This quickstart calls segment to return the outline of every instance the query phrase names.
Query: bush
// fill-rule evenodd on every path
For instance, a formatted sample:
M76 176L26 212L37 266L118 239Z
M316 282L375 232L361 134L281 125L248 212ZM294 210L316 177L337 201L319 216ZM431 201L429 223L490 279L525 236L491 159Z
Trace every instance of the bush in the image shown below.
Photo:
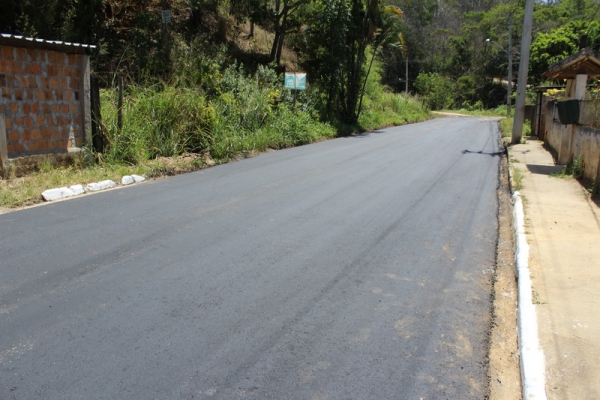
M161 156L174 156L189 152L200 152L209 148L211 141L211 132L217 121L217 115L214 108L208 104L202 93L198 90L177 88L160 84L147 88L139 86L130 86L123 102L123 127L120 132L117 125L117 94L115 89L103 90L101 93L104 130L107 141L107 148L104 156L110 161L130 163L134 164Z
M422 73L416 78L415 85L424 103L429 109L434 110L447 109L454 103L454 85L450 78L445 77L435 73Z
M497 82L489 82L477 88L476 93L476 98L480 99L483 103L485 109L495 108L506 103L507 90L506 86L501 83Z
M466 75L458 78L456 85L456 90L455 105L463 108L470 109L472 104L476 97L475 88L476 84L475 77L471 75ZM476 109L483 109L483 103L480 108L476 106Z
M163 83L147 87L132 85L127 87L123 107L123 126L120 131L117 126L117 93L113 88L101 91L103 122L107 145L105 154L100 157L110 162L136 164L162 156L169 157L191 152L209 154L217 162L224 162L243 153L264 151L270 148L277 149L306 144L326 138L333 138L339 133L329 122L320 121L323 95L315 88L295 93L283 88L283 78L271 67L259 66L254 74L248 74L243 67L235 64L221 70L217 69L215 60L204 56L187 60L182 56L175 65L181 76L170 85ZM366 87L361 122L368 129L428 119L428 114L416 100L386 92L381 84L378 69L374 68ZM344 130L349 127L340 125Z

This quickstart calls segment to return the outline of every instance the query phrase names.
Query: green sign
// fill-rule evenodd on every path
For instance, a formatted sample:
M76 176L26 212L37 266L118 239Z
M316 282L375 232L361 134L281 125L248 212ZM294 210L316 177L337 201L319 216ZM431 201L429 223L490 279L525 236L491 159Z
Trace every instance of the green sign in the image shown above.
M306 84L307 82L306 77L306 73L285 73L285 88L295 90L306 90Z

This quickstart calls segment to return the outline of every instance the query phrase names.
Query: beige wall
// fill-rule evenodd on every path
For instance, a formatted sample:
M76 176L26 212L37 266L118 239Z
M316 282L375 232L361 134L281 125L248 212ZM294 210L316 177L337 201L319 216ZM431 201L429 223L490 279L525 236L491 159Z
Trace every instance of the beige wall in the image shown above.
M542 109L544 114L542 117L545 121L544 128L544 138L545 142L554 153L558 164L565 164L573 159L581 157L584 165L584 178L592 180L596 178L599 174L600 154L600 129L591 126L575 125L563 125L558 121L558 117L555 112L555 103L545 96Z

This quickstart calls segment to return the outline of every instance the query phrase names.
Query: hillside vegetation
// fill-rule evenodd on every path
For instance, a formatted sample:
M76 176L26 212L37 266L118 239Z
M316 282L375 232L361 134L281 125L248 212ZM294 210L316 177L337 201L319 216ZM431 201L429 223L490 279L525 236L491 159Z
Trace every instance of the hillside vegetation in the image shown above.
M246 73L253 74L259 65L269 66L277 72L302 70L308 73L311 85L318 90L321 116L355 124L361 112L360 99L372 59L380 61L382 84L396 92L408 91L426 98L439 96L435 91L451 89L444 106L453 108L472 107L479 101L484 108L494 108L504 102L505 87L501 81L507 77L509 33L512 29L513 78L517 76L525 0L386 0L38 0L7 0L0 15L0 31L33 36L94 44L99 46L93 57L94 70L109 79L110 74L121 73L130 81L145 85L150 81L173 82L181 77L180 59L185 56L190 67L195 67L192 82L209 89L214 83L216 69L221 72L234 63L242 64ZM536 2L534 10L533 39L529 78L535 84L543 83L540 75L552 64L574 53L583 45L600 51L600 0L552 0ZM172 16L171 23L163 25L160 18L162 10L169 10ZM419 84L418 76L423 74L437 85ZM438 108L438 102L425 102L429 107Z
M513 77L517 76L524 0L424 0L418 1L395 0L7 0L0 15L0 32L98 45L92 57L92 69L101 81L103 147L93 154L100 165L143 165L168 157L196 154L193 168L271 149L294 146L364 130L428 119L428 109L497 110L500 115L506 102L507 46L512 25ZM535 8L530 80L536 84L561 82L542 82L540 75L549 65L577 51L582 44L600 50L600 0L559 0L536 3ZM307 72L308 90L293 91L283 88L283 72ZM118 127L116 77L124 77L123 125ZM162 24L163 11L170 12L171 22Z

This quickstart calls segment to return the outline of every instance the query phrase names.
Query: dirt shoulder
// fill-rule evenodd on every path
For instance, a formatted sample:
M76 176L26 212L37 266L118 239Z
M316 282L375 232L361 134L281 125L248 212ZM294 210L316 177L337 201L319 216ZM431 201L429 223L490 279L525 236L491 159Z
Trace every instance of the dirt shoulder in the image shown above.
M532 280L533 300L536 305L540 342L544 352L546 367L546 393L549 399L600 399L600 370L597 365L600 354L600 315L597 311L600 288L600 269L598 265L600 258L600 210L580 184L572 179L561 179L550 175L561 170L561 166L555 166L551 156L538 140L530 140L526 143L510 147L509 154L512 168L521 172L523 187L520 191L523 197L525 212L525 228L530 248L529 266Z
M514 261L514 244L512 226L512 206L510 202L510 193L508 181L508 171L506 158L502 157L499 175L498 198L498 237L496 267L493 294L493 320L490 332L489 369L490 400L496 400L521 399L521 385L516 324L517 318L517 286Z

